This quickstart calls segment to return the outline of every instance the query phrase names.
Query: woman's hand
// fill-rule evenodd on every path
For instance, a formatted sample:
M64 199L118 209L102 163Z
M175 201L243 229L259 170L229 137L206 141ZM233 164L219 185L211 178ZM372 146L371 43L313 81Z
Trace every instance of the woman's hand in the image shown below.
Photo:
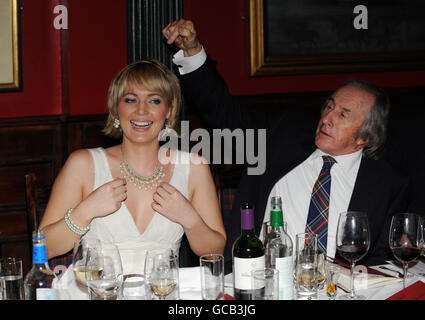
M84 208L81 212L85 212L90 213L91 219L98 217L106 216L118 210L121 206L122 202L126 200L127 194L126 180L121 178L116 178L114 180L104 184L89 194L77 207Z
M175 188L171 185L167 183L162 183L157 189L153 195L153 199L152 208L157 212L161 214L166 217L173 222L181 224L185 228L190 228L197 223L196 222L199 217L197 213L189 201Z

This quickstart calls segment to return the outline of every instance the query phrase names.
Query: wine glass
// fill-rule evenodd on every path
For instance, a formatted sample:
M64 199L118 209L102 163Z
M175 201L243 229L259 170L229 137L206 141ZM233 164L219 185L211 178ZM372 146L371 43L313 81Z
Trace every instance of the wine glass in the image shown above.
M145 283L148 291L152 292L157 297L161 300L163 300L175 290L178 285L178 256L170 249L163 250L151 250L146 253L145 268Z
M73 270L78 286L81 288L81 286L87 289L85 273L86 267L87 248L93 247L100 246L100 242L98 239L88 238L82 238L75 241L74 243L73 256L72 260Z
M422 225L421 229L422 235L421 237L422 241L421 239L422 249L422 255L425 256L425 218L423 215L421 218L421 227Z
M365 296L355 294L354 285L354 275L355 263L365 256L369 249L370 243L370 234L367 214L365 212L350 211L344 212L339 215L336 240L337 248L338 253L346 260L350 263L351 285L351 290L349 294L340 296L340 299L361 300L365 299Z
M113 244L106 244L102 243L101 245L87 248L86 269L85 275L87 284L89 291L89 296L91 300L116 300L118 299L123 280L123 275L121 259L118 248Z
M406 288L406 280L408 269L408 263L415 260L421 254L422 246L422 231L421 217L414 213L401 213L393 216L392 218L389 236L389 245L393 254L398 261L402 263L404 275L403 280L403 288Z

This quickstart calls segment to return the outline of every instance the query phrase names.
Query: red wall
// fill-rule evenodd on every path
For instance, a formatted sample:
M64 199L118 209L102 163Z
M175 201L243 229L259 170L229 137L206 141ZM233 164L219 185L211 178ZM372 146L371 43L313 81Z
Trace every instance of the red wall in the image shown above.
M69 20L69 69L70 111L70 115L105 113L107 109L106 105L108 88L111 80L127 63L127 53L126 0L105 1L101 0L68 0Z
M106 97L109 84L112 78L126 63L126 0L103 1L99 0L68 0L69 68L69 103L62 104L61 33L53 27L54 14L53 9L61 0L22 0L21 22L23 91L14 93L0 93L0 118L46 115L56 115L68 112L72 115L104 113L106 109ZM348 77L358 76L384 87L425 86L425 71L414 71L354 74L314 75L253 78L249 76L249 0L216 1L184 0L185 18L193 20L202 42L207 50L215 60L219 62L218 66L233 94L255 94L305 91L332 90Z
M46 115L57 115L69 111L70 115L106 113L106 96L110 80L127 62L126 19L126 0L107 1L97 0L69 0L67 5L68 11L69 55L69 110L64 109L62 101L62 81L60 31L53 28L53 21L56 16L53 12L54 7L59 4L60 0L22 0L21 25L23 91L14 93L0 93L0 118Z
M365 79L383 87L394 87L425 86L425 70L419 71L385 72L376 73L376 72L352 74L312 75L268 77L254 78L249 76L249 0L216 0L212 1L184 0L185 18L193 21L201 41L208 52L218 63L218 68L229 86L233 94L256 94L329 90L333 90L348 78L356 77Z
M59 31L53 28L53 7L58 4L59 0L22 0L21 25L22 61L23 92L9 93L0 93L0 117L12 117L57 114L61 113L61 95L60 42Z

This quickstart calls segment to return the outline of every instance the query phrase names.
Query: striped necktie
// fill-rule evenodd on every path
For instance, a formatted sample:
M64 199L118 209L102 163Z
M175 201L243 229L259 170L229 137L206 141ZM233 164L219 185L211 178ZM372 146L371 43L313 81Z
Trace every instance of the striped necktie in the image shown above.
M331 184L331 178L330 171L333 164L337 161L330 156L322 156L323 160L323 167L314 185L311 198L306 227L306 233L315 233L318 237L318 249L326 254L327 244L328 217L329 211L329 204Z

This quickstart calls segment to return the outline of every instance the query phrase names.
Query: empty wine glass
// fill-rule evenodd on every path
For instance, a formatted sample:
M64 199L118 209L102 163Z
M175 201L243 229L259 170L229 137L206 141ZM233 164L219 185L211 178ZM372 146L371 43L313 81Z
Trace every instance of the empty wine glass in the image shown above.
M422 246L422 235L423 229L421 222L421 218L419 215L412 213L402 213L394 215L392 218L389 236L389 245L393 254L398 261L402 263L404 275L403 280L403 287L406 288L406 280L408 269L408 263L415 260L421 254Z
M121 259L118 248L112 244L102 244L99 246L89 247L87 251L86 266L86 270L85 274L90 298L92 300L116 300L119 298L119 294L123 280L123 275Z
M163 300L175 290L178 285L178 256L170 249L163 250L151 250L146 253L145 268L145 283L148 291L152 292L157 297L161 300Z
M349 262L351 274L351 290L349 294L340 296L340 299L361 300L366 298L360 295L355 295L354 284L354 275L355 263L365 256L369 249L370 243L370 234L367 214L364 212L348 211L340 214L339 217L337 231L337 251L343 258Z
M96 239L90 238L82 238L75 241L74 243L73 256L72 260L73 270L77 283L79 287L83 286L84 289L87 289L85 273L86 267L87 248L93 247L100 246L100 241Z

